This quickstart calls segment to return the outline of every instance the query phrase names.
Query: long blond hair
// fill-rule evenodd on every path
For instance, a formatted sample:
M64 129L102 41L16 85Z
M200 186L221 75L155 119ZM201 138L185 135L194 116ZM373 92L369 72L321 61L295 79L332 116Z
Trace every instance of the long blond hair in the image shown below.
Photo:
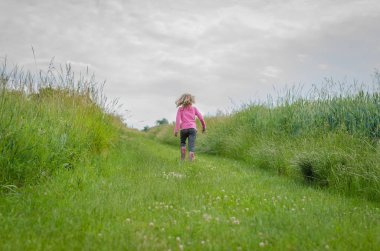
M195 97L190 94L186 93L182 95L181 96L179 99L177 99L175 103L177 107L182 106L188 106L194 103L195 103Z

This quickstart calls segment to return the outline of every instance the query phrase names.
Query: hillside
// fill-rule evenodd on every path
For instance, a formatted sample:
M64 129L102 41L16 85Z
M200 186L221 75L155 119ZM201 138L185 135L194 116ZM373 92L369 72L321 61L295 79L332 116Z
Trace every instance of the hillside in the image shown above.
M377 134L354 133L346 128L325 128L326 134L316 131L308 125L300 128L294 135L292 127L297 123L297 116L285 116L283 108L296 115L301 111L292 112L297 103L275 109L259 106L240 111L233 115L208 119L208 134L199 136L197 160L193 163L179 161L178 138L173 138L171 126L156 128L147 134L124 127L118 118L110 113L99 99L101 95L93 84L91 89L86 81L53 83L47 81L34 90L21 75L11 75L25 81L22 86L11 85L21 81L11 81L8 74L0 76L1 85L0 102L0 153L0 250L272 250L377 250L380 245L380 213L378 197L378 158ZM297 151L312 164L313 175L317 163L330 163L330 167L350 170L343 175L332 169L325 184L323 176L313 176L309 179L297 168L288 163ZM368 177L362 173L351 176L352 168L358 163L367 163ZM343 177L354 182L348 190L346 182L340 181ZM284 126L284 130L274 134L271 129ZM331 177L339 177L338 183L331 182ZM372 107L371 102L364 107Z
M370 200L380 202L380 84L380 80L377 85L365 92L363 87L356 89L352 86L339 85L334 83L329 83L328 87L313 90L308 97L298 97L290 92L276 101L260 104L247 105L230 114L205 119L209 129L206 135L198 134L197 151L244 161L254 169L259 168L306 183L314 187L323 188L343 195L365 197ZM150 136L173 146L178 146L178 140L173 135L173 125L152 128L149 132Z

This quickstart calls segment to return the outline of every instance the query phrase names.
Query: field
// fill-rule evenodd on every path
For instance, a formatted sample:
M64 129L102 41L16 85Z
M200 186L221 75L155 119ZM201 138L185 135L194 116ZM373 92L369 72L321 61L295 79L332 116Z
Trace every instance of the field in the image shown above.
M13 71L13 75L3 73L0 77L2 85L0 100L1 135L0 184L0 250L378 250L380 246L379 167L378 123L378 103L377 93L361 93L334 99L336 106L332 106L331 99L283 103L279 106L253 105L229 115L207 119L208 133L198 137L196 162L179 161L178 138L172 137L172 126L155 128L146 133L126 128L101 100L95 85L85 81L71 81L73 86L65 85L66 81L49 86L50 81L35 81L42 86L26 88L28 81L24 81L22 87L9 86L9 76L20 76ZM331 114L333 124L324 124ZM353 118L349 123L344 114L349 114ZM354 116L370 115L359 120Z
M233 112L216 117L206 118L206 122L210 129L206 135L198 134L198 152L201 152L243 161L249 164L254 168L258 168L297 180L303 179L307 183L312 186L326 189L343 195L365 197L370 200L380 202L380 77L375 85L371 87L355 86L330 82L324 86L309 92L308 96L302 97L296 95L297 91L289 91L282 97L271 99L266 103L248 104ZM179 144L173 136L173 125L163 127L151 128L150 133L151 137L174 146Z
M375 250L380 246L379 230L380 210L378 205L362 199L344 197L311 188L283 177L277 177L259 169L253 169L242 162L199 154L196 163L179 163L177 149L159 144L134 132L125 132L121 144L107 158L91 165L73 170L63 170L43 184L18 190L1 197L1 237L0 246L1 250L71 250L75 249L88 250L233 250Z

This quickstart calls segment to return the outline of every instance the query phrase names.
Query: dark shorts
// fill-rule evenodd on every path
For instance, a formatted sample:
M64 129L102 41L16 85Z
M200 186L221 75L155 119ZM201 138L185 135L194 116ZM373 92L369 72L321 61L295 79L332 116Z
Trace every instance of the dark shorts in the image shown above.
M184 129L180 130L180 143L181 147L187 146L186 145L186 141L188 138L188 147L190 152L194 152L195 150L195 142L197 130L193 128L188 128L190 129Z

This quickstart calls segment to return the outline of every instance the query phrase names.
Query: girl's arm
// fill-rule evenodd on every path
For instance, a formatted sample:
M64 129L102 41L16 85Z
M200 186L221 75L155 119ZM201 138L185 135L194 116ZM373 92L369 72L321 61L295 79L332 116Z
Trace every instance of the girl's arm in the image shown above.
M177 110L176 121L174 131L175 135L177 134L180 128L181 120L181 113L180 109Z
M206 125L204 119L202 115L198 110L199 109L195 108L195 114L199 119L202 125L202 131L204 132L206 129Z

